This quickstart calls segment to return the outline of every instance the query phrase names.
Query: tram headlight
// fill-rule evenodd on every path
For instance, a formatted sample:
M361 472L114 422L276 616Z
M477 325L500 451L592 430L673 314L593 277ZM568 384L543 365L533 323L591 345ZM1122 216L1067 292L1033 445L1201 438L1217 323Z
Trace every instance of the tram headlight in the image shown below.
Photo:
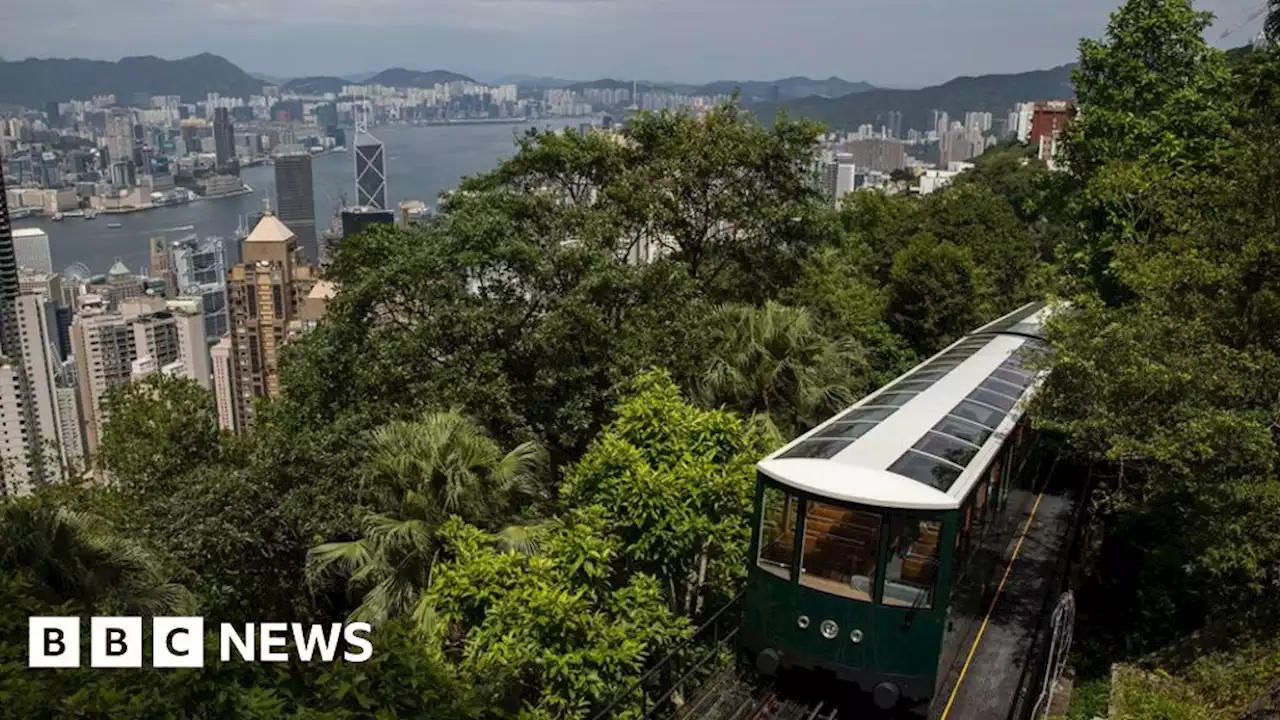
M862 642L864 635L861 630L855 629L850 634L850 639L854 644L858 644Z
M830 640L835 638L839 632L839 627L833 620L827 619L822 622L820 626L820 634L826 639Z
M798 618L797 623L798 627L802 630L806 630L810 624L810 620L808 616L803 615Z

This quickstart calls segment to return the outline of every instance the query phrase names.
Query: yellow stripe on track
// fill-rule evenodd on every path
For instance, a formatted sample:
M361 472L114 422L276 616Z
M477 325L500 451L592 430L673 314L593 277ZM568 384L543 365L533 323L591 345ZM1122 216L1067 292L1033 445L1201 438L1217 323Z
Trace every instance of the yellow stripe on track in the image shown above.
M959 676L939 720L946 720L958 695L978 647L988 626L996 605L1002 594L1013 567L1019 555L1023 543L1034 520L1044 494L1043 488L1038 495L1025 525L1015 547L1011 558L972 645L969 651Z

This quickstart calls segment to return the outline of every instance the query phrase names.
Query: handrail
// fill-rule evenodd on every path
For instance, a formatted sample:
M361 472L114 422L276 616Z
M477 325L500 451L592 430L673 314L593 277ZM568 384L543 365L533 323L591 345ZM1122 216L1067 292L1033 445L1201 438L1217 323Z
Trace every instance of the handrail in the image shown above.
M592 720L606 720L617 707L626 699L633 696L638 689L644 697L643 686L684 652L696 643L710 628L714 633L720 619L731 609L737 607L745 594L745 588L707 619L694 633L665 656L628 688L614 696L604 710L594 716ZM664 700L670 696L675 688L693 672L692 670L677 681L662 698ZM736 629L723 639L716 637L714 644L718 645L724 640L730 639L736 635ZM706 658L695 665L694 671L705 664Z

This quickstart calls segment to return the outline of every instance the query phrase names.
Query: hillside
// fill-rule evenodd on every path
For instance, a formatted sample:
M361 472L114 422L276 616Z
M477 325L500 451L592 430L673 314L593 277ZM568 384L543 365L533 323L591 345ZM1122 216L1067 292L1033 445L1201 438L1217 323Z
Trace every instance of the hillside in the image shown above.
M224 58L207 52L182 59L168 60L152 56L128 57L115 62L80 59L30 59L0 63L0 102L14 102L30 107L41 107L48 101L65 101L73 98L88 99L94 95L115 94L119 102L128 103L136 92L151 95L180 95L187 101L204 100L210 91L233 97L244 97L261 92L263 83Z
M773 86L777 85L779 97L783 101L814 96L831 98L870 91L877 88L868 83L860 81L849 81L833 76L823 80L812 79L807 77L792 77L771 81L719 81L695 87L697 94L713 95L730 93L736 88L740 88L744 101L769 101L772 96Z
M365 84L399 87L432 88L437 84L460 81L475 82L472 78L445 70L416 71L398 67L381 71L367 80Z
M1015 103L1035 100L1070 99L1075 96L1070 76L1074 63L1049 69L1019 73L956 78L940 85L914 90L877 89L836 98L810 97L782 103L791 117L801 117L825 122L830 128L849 130L866 123L876 123L884 113L895 110L902 113L903 128L924 129L930 125L934 109L944 110L954 118L968 111L1008 112ZM764 121L771 121L776 110L768 104L760 104L752 108Z
M282 87L282 90L305 95L321 95L327 93L339 94L344 86L354 84L344 78L331 76L310 76L288 80Z

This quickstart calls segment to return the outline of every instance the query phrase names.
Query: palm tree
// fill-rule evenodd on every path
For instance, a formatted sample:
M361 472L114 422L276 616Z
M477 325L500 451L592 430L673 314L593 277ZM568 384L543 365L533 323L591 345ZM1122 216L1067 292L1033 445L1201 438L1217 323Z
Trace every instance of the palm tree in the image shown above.
M700 395L710 405L725 405L749 414L761 413L770 417L783 433L791 433L816 420L823 414L849 403L866 382L870 371L862 348L851 340L835 341L820 333L808 311L769 301L762 307L731 305L719 307L709 320L713 339L713 350L700 387Z
M24 574L40 599L54 606L73 601L89 612L112 611L143 614L171 613L188 614L194 611L194 598L183 586L170 582L157 560L138 544L115 535L103 520L91 515L47 504L30 498L0 503L0 571Z
M320 545L309 552L307 574L314 583L336 569L346 575L350 586L368 588L352 619L375 622L408 614L422 627L430 622L430 609L424 600L437 547L436 532L450 515L493 530L510 520L516 500L537 494L545 465L545 453L536 443L524 443L506 454L476 423L456 411L429 413L415 422L396 421L379 428L373 436L372 474L382 489L389 512L371 514L364 519L361 539ZM500 535L511 547L527 551L537 546L537 529L509 529Z

